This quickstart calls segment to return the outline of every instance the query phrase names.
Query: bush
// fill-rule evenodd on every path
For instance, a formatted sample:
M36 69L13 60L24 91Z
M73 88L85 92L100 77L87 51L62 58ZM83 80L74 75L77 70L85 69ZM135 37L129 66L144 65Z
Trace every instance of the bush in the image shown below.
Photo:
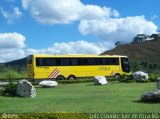
M137 83L147 83L151 81L148 80L136 80Z
M133 75L129 75L123 74L119 79L120 82L127 82L125 83L135 82Z
M63 84L68 84L81 83L89 82L93 82L93 80L91 79L86 79L82 80L78 79L80 80L76 79L78 80L57 80L58 83Z
M9 70L9 71L5 73L5 77L10 78L15 78L19 77L19 75L16 71L12 70Z
M17 84L13 83L14 82L9 82L9 84L4 87L0 92L1 95L4 96L12 96L12 97L16 96L16 94Z
M0 70L0 78L19 78L26 77L26 72L22 71L24 72L19 72L14 69L7 68L4 70Z
M158 77L160 77L160 75L156 74L152 74L150 75L149 76L149 81L154 82L156 82Z

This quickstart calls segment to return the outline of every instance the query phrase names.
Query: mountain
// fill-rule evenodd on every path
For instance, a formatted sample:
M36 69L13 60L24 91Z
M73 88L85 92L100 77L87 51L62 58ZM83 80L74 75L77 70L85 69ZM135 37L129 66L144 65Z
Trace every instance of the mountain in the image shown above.
M130 60L135 61L149 61L151 62L160 64L160 39L158 40L152 40L143 42L139 42L127 44L123 44L118 46L111 50L105 52L100 55L105 54L116 55L124 55L128 56Z
M20 59L9 62L3 63L7 66L9 66L16 67L14 66L21 68L22 67L26 67L27 63L27 58L23 58L21 59Z

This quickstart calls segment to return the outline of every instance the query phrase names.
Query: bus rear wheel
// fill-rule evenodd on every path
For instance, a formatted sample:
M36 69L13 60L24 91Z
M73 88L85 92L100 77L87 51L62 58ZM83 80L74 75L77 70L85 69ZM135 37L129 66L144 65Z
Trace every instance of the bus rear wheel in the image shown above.
M65 77L62 75L60 75L56 77L56 80L65 80Z
M70 75L70 77L69 75L67 79L70 80L75 80L77 78L73 75Z

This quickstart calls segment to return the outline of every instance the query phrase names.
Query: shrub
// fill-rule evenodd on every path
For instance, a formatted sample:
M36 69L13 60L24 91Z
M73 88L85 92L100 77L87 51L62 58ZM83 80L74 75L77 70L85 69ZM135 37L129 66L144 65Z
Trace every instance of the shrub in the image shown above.
M12 97L16 96L16 94L17 84L16 84L12 82L8 82L10 83L6 85L0 92L2 96L12 96Z
M93 82L93 80L91 79L80 80L76 79L78 80L57 80L58 83L64 84L68 84L81 83L89 82Z
M151 81L148 80L136 80L137 83L147 83Z
M156 82L158 77L160 76L160 75L156 74L152 74L150 75L149 76L149 81L154 82Z
M119 79L120 82L124 82L128 83L133 82L135 81L133 75L129 75L123 74Z
M19 75L16 71L12 70L10 70L5 73L5 77L10 78L15 78L19 77Z
M13 78L11 79L15 78L19 78L26 77L26 72L19 72L14 69L9 69L8 67L8 69L0 71L0 78Z

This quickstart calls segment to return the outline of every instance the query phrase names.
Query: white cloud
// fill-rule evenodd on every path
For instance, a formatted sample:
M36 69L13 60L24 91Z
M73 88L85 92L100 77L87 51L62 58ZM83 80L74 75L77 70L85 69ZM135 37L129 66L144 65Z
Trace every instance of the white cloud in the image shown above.
M71 42L65 43L66 42L60 43L54 43L52 46L45 49L27 49L26 52L27 50L27 55L36 53L45 54L99 54L109 49L110 47L111 49L114 45L109 44L111 43L102 43L104 44L97 42L99 43L93 43L82 40L80 41Z
M27 0L28 2L26 6L30 8L30 9L29 9L32 16L34 18L39 22L45 24L58 24L69 23L71 22L79 19L79 15L78 13L80 12L82 5L80 1L78 0L67 0L67 2L63 0L45 0L45 3L44 0L34 0L29 2L28 0ZM23 0L23 2L24 4L26 0ZM25 9L27 8L25 7L24 7ZM30 7L29 6L30 4Z
M45 24L65 24L84 19L101 19L107 17L113 16L115 17L119 16L119 12L116 10L112 10L111 8L103 7L103 8L96 5L85 5L79 0L45 0L45 3L44 0L23 0L22 3L23 8L27 10L29 8L31 15L39 22Z
M24 48L25 47L25 43L24 43L25 41L25 37L22 35L18 33L0 33L0 49L9 48Z
M119 12L116 10L112 10L111 8L103 7L102 8L96 5L84 5L80 14L80 20L84 20L84 19L88 20L103 19L110 17L118 17L119 16Z
M40 53L55 54L75 54L73 53L80 54L98 54L110 49L114 47L114 41L124 41L129 42L137 34L143 33L150 34L156 32L158 28L153 22L146 20L144 16L137 16L122 18L120 18L120 13L116 10L109 7L101 7L97 5L87 5L83 4L80 0L40 0L22 0L22 6L25 10L29 11L33 18L39 22L43 24L48 24L52 25L57 24L64 24L71 23L76 21L80 21L79 28L80 33L84 35L92 35L98 37L101 41L94 42L90 42L82 40L78 41L71 42L55 43L51 46L47 48L41 49L25 49L25 37L18 33L8 33L0 34L0 62L5 62L24 57L30 54ZM0 7L0 11L5 18L11 23L23 16L18 7L14 7L12 13L7 11Z
M22 35L18 33L0 33L0 62L3 63L1 62L6 62L21 58L25 57L25 52L23 48L25 47L25 37Z
M29 6L32 1L33 0L22 0L22 7L26 10L27 10Z
M0 63L2 63L15 60L22 58L23 58L27 55L25 55L25 51L23 49L11 48L4 48L6 49L1 49L0 52Z
M98 42L92 43L94 42L88 42L83 40L71 42L54 43L51 47L40 49L30 49L32 48L25 49L25 38L22 34L16 33L0 33L0 63L5 62L6 62L22 58L27 56L31 54L99 54L109 49L114 47L114 45L108 42Z
M122 18L120 18L120 13L116 10L109 7L103 6L105 7L101 7L97 5L84 4L79 0L66 0L54 0L45 0L45 2L42 0L22 0L22 4L24 8L24 9L29 10L33 18L34 18L39 22L43 24L48 24L52 25L57 24L64 24L71 23L75 21L80 21L79 30L83 35L93 35L107 42L110 41L114 42L118 40L129 41L137 34L144 33L149 34L153 33L157 31L157 26L152 22L145 19L144 16L137 16Z
M135 17L117 18L108 18L100 20L82 20L80 23L79 27L79 31L84 35L89 35L87 34L93 35L97 37L106 41L114 42L117 41L127 41L127 42L131 41L133 37L137 34L141 34L142 33L147 34L151 34L156 32L158 27L152 22L148 21L143 17L145 16L135 16Z
M3 9L5 8L0 7L0 11L4 18L7 19L8 23L14 23L14 21L20 19L18 18L22 17L23 14L22 13L19 9L18 7L14 7L13 10L13 12L12 13L5 10Z

